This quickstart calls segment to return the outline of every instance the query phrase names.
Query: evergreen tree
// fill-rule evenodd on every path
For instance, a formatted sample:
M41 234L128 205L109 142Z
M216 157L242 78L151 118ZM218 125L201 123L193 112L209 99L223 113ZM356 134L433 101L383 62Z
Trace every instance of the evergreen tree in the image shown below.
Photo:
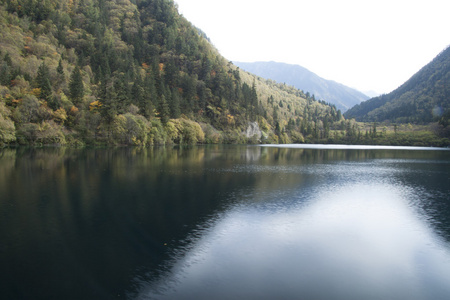
M71 75L70 81L69 84L69 96L71 100L75 105L79 105L82 101L84 94L84 86L80 69L78 65L77 65Z
M254 80L252 87L250 97L251 105L256 107L258 102L258 98L256 90L256 84Z
M158 109L158 115L160 119L163 124L168 124L170 112L168 104L164 95L162 95L160 101Z
M115 99L117 111L119 114L123 113L127 111L128 107L131 103L132 96L131 91L128 84L128 80L126 75L124 75L117 78L114 82L114 88L116 95Z
M65 83L65 76L64 69L62 63L62 58L60 58L58 65L56 69L57 76L56 81L53 86L56 91L58 91L63 87L63 83Z
M12 65L12 60L8 52L7 52L4 57L3 60L7 65L11 67Z
M48 66L43 61L38 70L36 78L36 87L40 89L40 98L48 102L51 102L52 96L52 87L50 81L50 74Z
M171 88L172 88L178 85L178 69L173 58L171 58L166 64L164 68L164 80L165 84Z
M202 62L202 67L200 72L199 79L203 81L208 84L211 78L211 76L210 74L212 69L212 65L210 60L206 56Z
M138 106L140 109L142 114L147 118L155 117L154 116L154 110L158 103L157 99L158 99L154 78L151 73L148 73L144 81L144 92L140 102L138 102Z
M6 62L3 62L0 67L0 84L5 86L9 86L10 85L11 77L10 68Z
M104 78L100 85L98 97L102 105L101 108L100 113L102 117L107 124L111 124L117 114L117 106L115 100L117 94L116 94L113 83L108 76Z
M175 119L179 118L181 113L180 108L180 99L181 97L177 89L174 88L171 93L170 110L170 114L171 118Z
M134 81L131 91L132 100L131 102L137 106L139 107L142 106L142 105L144 101L144 88L141 86L143 85L141 76L139 75L137 75Z
M60 58L58 65L56 70L58 75L63 76L64 76L64 70L62 64L62 59Z

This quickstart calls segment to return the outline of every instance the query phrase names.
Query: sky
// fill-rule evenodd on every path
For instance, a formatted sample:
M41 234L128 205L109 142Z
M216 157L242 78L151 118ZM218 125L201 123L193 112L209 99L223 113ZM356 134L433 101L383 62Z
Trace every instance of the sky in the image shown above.
M442 0L299 0L175 0L180 13L194 25L204 31L221 54L228 60L244 62L271 61L300 65L326 79L330 79L365 92L388 93L402 84L440 53L450 44L450 0Z

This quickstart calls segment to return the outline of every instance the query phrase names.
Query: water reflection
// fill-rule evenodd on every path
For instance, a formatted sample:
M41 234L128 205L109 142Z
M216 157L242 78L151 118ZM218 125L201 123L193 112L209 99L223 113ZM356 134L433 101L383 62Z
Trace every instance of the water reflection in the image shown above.
M196 234L187 250L183 248L174 254L175 260L170 271L166 276L144 288L138 299L154 298L159 299L407 299L447 299L450 295L446 282L450 275L450 255L446 241L437 235L432 225L436 226L440 219L436 211L426 208L447 199L448 189L444 188L449 162L444 153L442 160L431 160L423 152L419 156L425 160L418 160L416 155L408 151L403 153L389 151L307 150L278 149L273 152L262 151L261 160L256 164L235 165L229 172L259 175L252 189L241 189L231 196L240 200L212 224L207 222L202 228L202 234ZM441 213L448 214L448 208L444 207Z
M450 241L450 186L450 151L414 151L383 149L296 149L249 146L213 146L200 147L73 149L63 148L31 149L0 149L0 288L4 299L85 299L144 298L219 298L218 292L225 298L301 298L371 298L371 293L382 298L438 298L449 291L442 285L442 278L449 278L447 245Z
M337 189L319 192L305 205L304 200L289 208L272 206L239 206L230 210L213 225L206 228L201 238L195 241L194 245L175 262L171 271L166 277L144 289L138 299L154 298L159 299L448 299L450 295L448 280L450 276L450 253L446 243L433 233L414 208L412 200L417 196L410 190L394 185L376 183L347 185Z

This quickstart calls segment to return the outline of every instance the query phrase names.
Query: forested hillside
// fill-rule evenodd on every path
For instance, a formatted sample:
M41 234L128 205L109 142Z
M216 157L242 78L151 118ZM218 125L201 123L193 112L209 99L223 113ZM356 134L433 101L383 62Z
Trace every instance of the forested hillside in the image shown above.
M263 80L240 70L222 57L210 43L203 32L191 25L178 11L172 0L0 0L0 144L117 144L140 145L178 143L209 143L280 142L302 142L309 138L327 138L332 124L344 120L337 108L318 101L295 89Z
M387 121L401 123L408 123L423 124L434 122L448 123L450 111L450 46L442 52L431 62L423 68L400 87L392 92L388 94L373 98L354 107L345 113L346 118L354 118L359 121L374 121L378 122Z
M255 62L251 63L243 62L233 62L239 67L256 75L290 85L302 90L317 99L321 99L336 106L339 109L344 112L356 105L370 98L356 90L334 81L322 78L305 68L298 65L294 65L276 62Z

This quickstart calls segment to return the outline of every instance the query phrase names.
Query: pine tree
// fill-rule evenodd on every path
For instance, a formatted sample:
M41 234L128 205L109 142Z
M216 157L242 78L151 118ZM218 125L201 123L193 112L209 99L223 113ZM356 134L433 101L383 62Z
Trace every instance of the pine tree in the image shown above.
M155 117L154 116L154 110L158 103L157 99L158 99L154 78L151 73L148 73L146 77L145 78L143 86L144 88L143 96L137 106L139 107L142 114L147 118Z
M37 75L36 78L36 87L40 89L40 98L48 102L50 102L52 98L52 87L50 81L50 74L48 66L43 62L38 69Z
M158 115L160 119L163 124L167 124L169 120L169 116L170 112L169 107L164 95L162 95L160 101L158 109Z
M3 60L6 64L7 62L7 65L11 67L12 65L12 60L8 52L7 52L4 57Z
M69 84L69 96L71 100L75 105L79 105L82 101L84 94L84 87L81 72L79 66L77 65L71 75L71 76Z
M62 58L60 58L56 71L57 76L56 81L53 86L55 90L59 90L65 87L62 85L66 82L64 69L62 63Z
M64 76L64 70L62 64L62 59L60 59L56 70L58 74L58 75L63 76Z
M0 84L5 86L9 86L10 84L11 79L10 68L6 62L3 62L0 67Z
M115 90L114 85L110 78L108 76L103 79L100 85L98 97L102 105L101 107L100 114L107 124L111 124L114 119L117 113L117 107L115 99L117 95Z
M171 95L172 95L170 103L170 112L171 118L175 119L179 118L181 114L180 107L180 99L181 97L177 89L174 88L172 91Z
M375 138L377 137L377 124L375 121L373 124L372 137Z
M132 95L131 94L131 89L129 88L127 76L123 75L124 76L119 76L114 82L114 88L116 95L115 99L116 105L117 113L124 113L127 109L131 102Z
M141 86L143 85L141 76L139 75L137 75L134 81L131 91L132 100L131 102L137 106L140 107L140 106L144 106L146 105L142 105L144 101L144 88Z

